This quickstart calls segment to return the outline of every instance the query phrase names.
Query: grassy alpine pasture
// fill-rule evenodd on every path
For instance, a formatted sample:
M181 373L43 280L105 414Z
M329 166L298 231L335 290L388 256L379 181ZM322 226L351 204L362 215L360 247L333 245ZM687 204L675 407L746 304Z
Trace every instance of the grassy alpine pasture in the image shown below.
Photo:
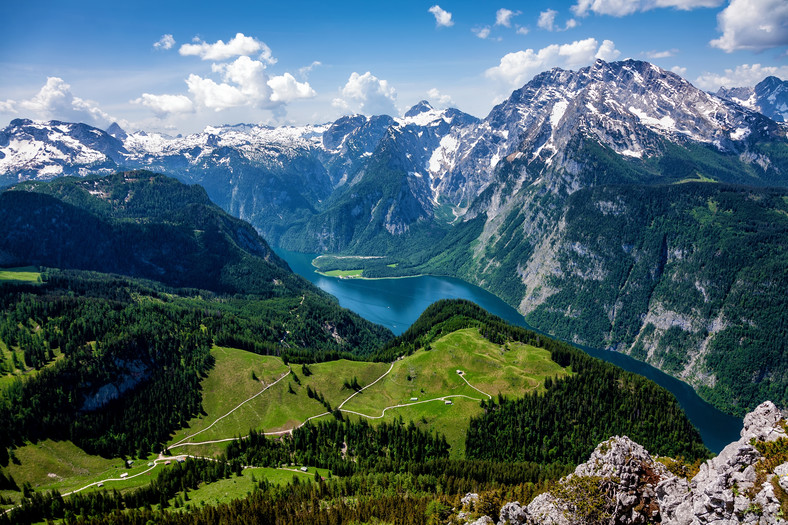
M552 361L548 351L519 343L496 345L483 338L474 327L451 333L433 342L430 350L422 350L396 361L388 374L376 383L372 384L389 370L390 364L341 360L307 365L294 364L290 374L261 394L263 383L269 385L287 373L288 367L277 357L256 355L242 350L214 347L212 351L217 363L203 384L203 405L205 414L191 420L186 428L176 433L169 444L172 454L215 455L224 450L224 440L247 434L250 429L276 432L294 428L310 418L327 412L327 407L306 394L309 389L322 395L332 409L342 404L347 416L368 419L373 422L386 421L401 417L429 430L444 434L451 445L453 457L463 457L465 431L469 418L480 413L479 401L502 395L516 397L542 389L546 377L564 377L568 372ZM355 380L363 390L357 394L346 386ZM211 441L220 442L193 446L188 443L204 443Z
M264 479L273 484L282 485L292 482L296 477L300 483L308 483L315 480L315 473L324 477L328 476L328 470L309 467L307 472L302 472L296 467L286 468L249 468L242 471L241 475L219 480L213 483L203 484L196 490L188 491L188 501L184 496L184 492L180 492L169 500L170 508L174 506L178 497L186 505L196 506L215 505L246 497L255 490L256 483Z
M346 403L343 409L374 417L379 421L389 421L401 417L445 434L452 449L452 457L463 457L465 431L470 417L481 412L479 401L500 395L520 397L527 393L544 389L544 379L549 376L554 378L566 376L569 372L551 360L548 351L519 343L495 344L483 338L475 328L467 328L448 334L433 342L430 350L422 350L397 361L387 376ZM406 406L389 409L383 415L383 409L399 405Z
M279 357L259 355L237 349L214 347L212 353L216 359L216 364L202 384L204 414L189 421L187 427L177 432L169 443L173 453L206 454L220 452L223 447L219 444L212 446L172 446L188 437L184 443L196 443L225 439L248 434L250 429L272 432L290 429L304 422L307 418L326 412L326 408L318 400L307 397L307 387L322 394L331 407L335 407L351 394L352 390L343 387L343 381L356 377L361 385L367 384L377 378L389 367L385 364L342 360L306 365L307 375L303 365L292 364L292 373L224 418L225 414L262 390L264 385L270 385L288 372L288 368Z
M35 284L40 283L40 276L41 276L36 267L28 266L30 267L0 268L0 283L5 282Z
M69 441L60 441L47 440L32 444L28 444L14 450L16 461L11 461L5 471L12 476L19 487L28 482L37 491L55 490L66 493L109 478L120 478L121 473L126 473L131 477L148 469L147 463L155 457L135 460L131 468L126 468L122 458L107 459L97 455L88 454ZM105 482L105 489L125 489L146 485L157 475L161 465L148 474L120 481ZM17 491L1 490L0 495L11 498L15 502L19 501L21 493ZM100 490L95 486L85 490Z

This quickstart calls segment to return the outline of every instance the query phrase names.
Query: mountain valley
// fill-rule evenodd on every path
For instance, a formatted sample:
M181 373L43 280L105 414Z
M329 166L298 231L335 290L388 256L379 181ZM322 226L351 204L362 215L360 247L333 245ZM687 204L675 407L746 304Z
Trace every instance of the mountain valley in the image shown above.
M778 109L783 103L785 84L771 77L750 90L706 94L673 73L640 61L599 62L577 71L554 70L539 74L481 120L453 109L439 110L422 101L399 118L357 115L319 126L271 128L249 125L215 127L184 138L124 131L117 124L106 132L78 124L16 120L0 134L0 175L6 183L139 166L203 185L211 199L233 215L249 221L272 245L296 251L381 257L324 266L320 270L351 270L367 278L428 274L456 276L487 289L518 309L532 326L574 342L626 352L686 381L722 410L741 415L767 397L783 402L785 325L783 304L788 174L788 139ZM752 296L760 299L757 309L743 306Z
M773 517L788 497L777 481L784 456L783 416L766 399L788 406L788 270L788 133L784 113L785 83L772 77L754 87L706 92L646 61L597 62L576 71L556 69L539 74L482 118L420 102L398 117L353 115L320 125L275 128L248 124L209 127L200 133L177 137L58 121L13 120L0 137L0 259L0 523L65 523L320 522L466 523L473 518L539 524L550 513L553 522L606 523L625 509L633 524L656 517L668 524L711 514L746 520L759 509ZM453 276L485 288L515 308L539 332L511 325L465 300L439 300L400 335L364 319L294 272L271 248L322 255L312 263L322 273L352 280L427 275ZM716 408L745 418L745 428L764 427L714 458L672 394L651 381L589 356L573 343L624 353L685 381ZM722 463L735 450L739 474L715 482L730 469Z

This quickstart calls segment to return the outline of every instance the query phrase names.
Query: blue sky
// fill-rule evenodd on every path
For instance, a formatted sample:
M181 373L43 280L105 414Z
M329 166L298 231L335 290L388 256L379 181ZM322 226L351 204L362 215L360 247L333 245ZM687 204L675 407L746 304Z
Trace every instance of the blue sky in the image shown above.
M323 123L349 113L400 113L423 98L440 108L450 105L480 117L539 72L554 67L579 69L598 57L607 60L630 58L647 60L678 73L703 89L715 90L720 86L753 85L769 74L788 79L788 0L596 0L499 2L303 2L166 2L46 1L6 3L0 23L0 126L18 117L83 121L103 128L114 119L127 128L189 133L211 125L243 122L277 124Z

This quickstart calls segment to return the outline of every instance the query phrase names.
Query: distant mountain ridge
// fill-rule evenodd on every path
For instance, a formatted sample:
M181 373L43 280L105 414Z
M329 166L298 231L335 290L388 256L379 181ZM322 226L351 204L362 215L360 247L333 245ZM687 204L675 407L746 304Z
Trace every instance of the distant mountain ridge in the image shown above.
M717 91L716 95L760 112L778 122L788 122L788 82L773 76L769 76L753 87L721 88Z

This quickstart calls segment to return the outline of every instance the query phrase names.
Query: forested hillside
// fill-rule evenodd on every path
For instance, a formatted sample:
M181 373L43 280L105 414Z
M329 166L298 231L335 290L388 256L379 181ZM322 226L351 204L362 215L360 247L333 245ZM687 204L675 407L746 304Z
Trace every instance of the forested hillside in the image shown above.
M632 433L647 441L657 453L696 460L709 454L670 394L649 381L592 358L569 345L508 324L466 301L441 301L430 307L408 331L380 348L371 358L389 361L395 357L440 351L431 346L446 336L471 327L506 351L506 343L521 342L548 350L554 361L572 372L568 378L544 381L547 388L511 400L501 396L481 403L484 414L470 423L465 459L448 459L449 447L444 436L423 430L420 421L369 422L339 408L319 420L294 429L291 436L271 438L253 430L247 438L231 442L213 462L194 461L164 469L155 481L143 488L121 492L101 490L64 498L57 493L25 491L21 506L0 518L20 524L67 516L80 520L131 523L141 520L188 523L224 519L247 521L254 515L289 522L378 518L411 521L448 519L461 496L470 491L483 493L479 511L495 515L505 500L529 501L592 449L598 436ZM206 349L226 328L225 321L249 316L249 305L267 306L267 320L276 324L278 315L292 319L290 308L275 309L282 299L230 303L198 295L184 297L153 283L81 272L50 271L42 275L42 285L3 285L5 311L13 312L0 334L5 341L13 334L31 344L53 349L54 361L45 353L39 369L5 393L1 416L15 430L4 437L8 444L48 437L71 440L90 451L144 457L148 449L160 449L168 434L201 409L201 379L212 364ZM316 483L293 482L282 488L259 477L249 497L225 506L203 506L190 492L239 476L244 466L268 470L294 463L329 469L328 479L316 478ZM118 400L95 394L120 381L139 380ZM60 349L58 337L75 342L79 347ZM306 378L311 372L304 366L297 369ZM358 504L346 505L345 498L354 498ZM3 476L6 484L13 486L13 478ZM189 507L168 512L168 506ZM113 508L129 511L109 514Z
M164 176L142 171L89 179L63 178L47 183L24 183L0 194L0 225L7 233L0 241L0 262L6 266L42 265L52 267L93 270L153 279L172 286L201 288L223 293L249 293L280 296L298 293L309 286L291 272L250 225L230 216L210 202L204 190L197 186L188 186Z
M200 382L214 362L208 351L213 344L232 345L265 354L310 361L345 356L356 358L371 353L388 335L386 330L356 318L334 303L316 298L289 297L268 299L252 296L237 298L216 296L206 291L185 291L124 277L72 271L48 270L42 274L42 285L0 285L0 340L11 356L0 363L6 373L23 375L2 392L0 409L2 452L14 445L47 438L71 440L88 452L109 456L141 455L161 450L169 435L201 410Z

